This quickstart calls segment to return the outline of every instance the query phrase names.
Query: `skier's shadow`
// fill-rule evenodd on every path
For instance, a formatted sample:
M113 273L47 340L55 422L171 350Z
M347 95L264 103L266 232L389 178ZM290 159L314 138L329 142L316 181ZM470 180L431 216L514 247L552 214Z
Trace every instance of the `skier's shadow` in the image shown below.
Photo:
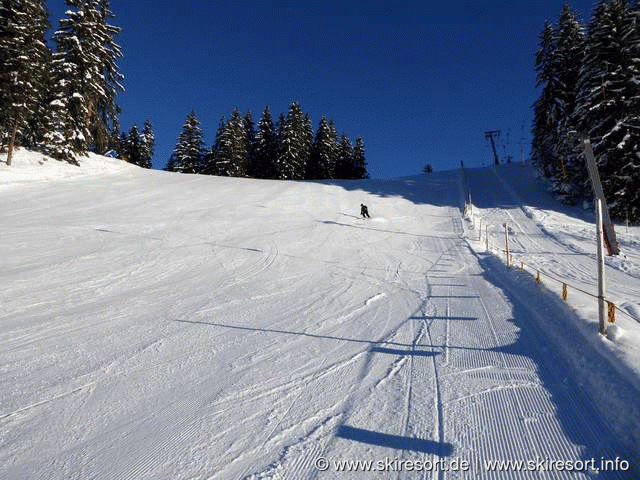
M343 213L344 212L339 212L340 215L357 219L360 219L360 217L355 215Z

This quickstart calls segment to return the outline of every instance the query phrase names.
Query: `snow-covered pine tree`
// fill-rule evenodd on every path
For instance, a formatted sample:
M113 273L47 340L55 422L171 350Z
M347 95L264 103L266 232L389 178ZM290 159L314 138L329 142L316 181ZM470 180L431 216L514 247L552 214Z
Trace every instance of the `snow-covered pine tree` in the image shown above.
M539 46L536 56L537 87L542 87L540 95L534 104L534 122L532 132L532 150L531 154L534 165L547 177L552 177L556 171L556 164L555 147L557 138L555 136L557 124L553 117L557 74L554 69L557 64L554 59L554 52L556 48L556 31L550 23L546 23L539 37Z
M278 164L281 153L283 149L284 127L285 129L286 118L284 114L280 113L276 122L274 129L276 136L276 154L274 158L274 178L279 178L279 168Z
M333 163L333 155L335 148L335 141L332 135L327 119L323 117L320 122L317 130L312 148L312 152L310 158L310 162L307 177L313 179L327 179L333 177L334 164Z
M337 160L335 170L335 178L342 179L348 179L353 178L353 147L350 138L345 134L343 134L338 145L338 149Z
M81 153L90 147L98 153L102 153L108 149L108 139L111 122L118 116L119 111L116 101L117 92L125 90L121 84L123 77L117 65L117 60L123 56L120 46L115 43L114 38L122 30L108 23L114 16L110 9L108 0L66 0L67 5L76 9L65 12L67 16L60 21L60 27L53 35L57 45L57 54L58 70L63 73L63 91L69 104L76 103L80 105L68 105L67 109L72 121L73 129L76 133L75 152Z
M248 111L243 118L243 124L245 131L245 139L247 154L247 159L246 176L254 177L255 152L256 130L255 125L251 111Z
M258 125L254 145L254 161L251 175L257 178L275 178L275 165L277 150L277 140L272 118L268 105L266 105Z
M195 111L192 111L187 118L178 137L178 140L173 152L173 171L184 173L200 173L202 166L202 159L204 146L201 127Z
M329 120L329 129L331 141L330 161L331 169L329 178L336 178L336 166L338 162L338 133L333 120Z
M578 87L578 82L585 50L584 28L581 24L577 13L565 4L561 13L558 23L556 47L553 53L553 71L557 77L554 88L554 99L551 110L552 121L555 128L554 137L556 157L560 163L556 167L553 179L555 194L563 201L567 203L574 203L583 190L576 187L586 178L587 172L584 161L575 150L569 132L575 129L573 123Z
M306 139L304 127L304 119L300 105L296 102L291 102L287 116L281 125L280 146L276 164L277 176L280 179L303 179L305 175L306 162L308 154L305 145Z
M176 167L175 156L172 152L172 154L167 162L166 166L165 166L164 170L170 172L175 172L177 171Z
M630 187L637 183L640 140L640 93L637 82L640 77L640 40L637 7L632 8L623 0L614 0L610 2L602 0L596 7L588 29L588 40L579 83L578 105L576 109L576 122L578 129L591 139L602 181L603 189L613 217L624 218L628 213L630 217L637 221L637 187L633 192Z
M120 157L119 158L126 160L126 152L127 146L126 148L128 134L126 133L128 132L122 132L121 131L118 145L118 149Z
M152 168L152 160L155 148L155 136L152 125L150 120L146 120L144 126L140 141L140 149L141 155L140 162L140 166L148 169Z
M27 120L26 124L19 132L20 136L19 140L20 144L29 148L42 150L46 129L45 119L49 97L50 83L50 68L52 52L46 45L44 37L44 32L50 28L49 13L46 8L46 0L31 0L35 4L41 4L43 8L36 8L36 13L32 16L37 19L35 23L40 25L37 29L41 32L37 35L42 39L38 43L41 56L39 63L34 62L33 66L34 70L32 74L30 82L34 85L38 85L38 93L35 100L36 106L31 116Z
M124 145L124 149L123 156L126 161L135 165L142 166L142 161L141 140L139 131L137 125L134 124L130 129L125 141Z
M626 42L626 47L623 58L627 66L625 84L625 96L624 100L625 112L620 123L620 131L615 131L618 138L623 137L616 146L622 159L620 170L615 181L621 188L616 191L612 213L620 219L627 219L637 224L640 223L640 90L637 85L640 78L640 5L636 3L634 7L629 8L624 27L624 38Z
M240 114L237 107L232 113L231 117L222 134L217 164L219 170L219 174L227 176L242 177L247 175L248 160L247 143L245 127L244 121Z
M11 164L12 157L19 131L27 125L27 121L35 114L43 96L46 71L49 55L45 40L45 33L49 25L48 16L44 3L39 0L7 0L0 3L0 58L3 62L0 66L0 102L2 129L7 138L8 151L7 164Z
M308 165L309 164L314 140L314 135L312 121L309 114L305 114L304 116L302 128L302 163L304 166L304 174L306 178Z
M118 158L122 158L122 152L120 146L120 135L121 137L120 123L118 119L115 119L112 126L109 137L109 151L111 155L114 155Z
M363 138L359 136L356 139L355 145L353 151L352 170L354 179L363 179L370 178L366 167L367 165L365 154L365 150Z
M70 79L78 74L76 65L65 61L64 52L55 52L52 57L50 65L50 87L44 122L46 126L43 150L51 157L77 165L76 155L86 154L88 131L83 121L78 123L75 119L86 117L86 104L81 94L72 94Z
M222 116L217 130L214 142L210 149L203 155L203 165L201 173L208 175L223 175L219 170L218 165L219 154L221 149L221 144L223 135L226 128L227 122L224 116Z

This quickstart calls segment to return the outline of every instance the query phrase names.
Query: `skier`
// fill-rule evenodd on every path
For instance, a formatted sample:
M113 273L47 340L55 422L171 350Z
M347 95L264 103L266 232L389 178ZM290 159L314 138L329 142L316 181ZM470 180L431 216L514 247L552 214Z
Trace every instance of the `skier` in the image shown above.
M361 214L363 217L364 218L370 218L370 215L369 215L367 206L363 204L361 204Z

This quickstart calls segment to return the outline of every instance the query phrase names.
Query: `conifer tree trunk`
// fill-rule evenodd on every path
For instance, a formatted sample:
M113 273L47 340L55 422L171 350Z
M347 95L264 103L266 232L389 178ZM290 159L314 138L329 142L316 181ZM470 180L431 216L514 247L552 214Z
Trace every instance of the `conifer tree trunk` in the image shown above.
M17 132L17 121L14 120L12 129L11 134L8 145L8 151L6 164L10 167L12 159L14 149L16 136Z

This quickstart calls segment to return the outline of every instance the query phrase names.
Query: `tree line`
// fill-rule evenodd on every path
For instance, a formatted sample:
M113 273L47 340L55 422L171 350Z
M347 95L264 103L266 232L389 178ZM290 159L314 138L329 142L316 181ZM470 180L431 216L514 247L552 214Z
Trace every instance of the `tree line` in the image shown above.
M153 134L150 123L145 124L144 133L137 134L136 125L126 134L121 134L118 120L120 109L116 101L117 94L124 90L122 83L124 79L117 63L122 56L122 50L115 40L121 29L109 23L114 16L110 9L109 0L66 0L68 9L58 28L52 35L53 49L48 46L47 33L51 27L46 0L1 0L0 5L0 136L1 148L7 151L7 164L10 165L15 147L21 146L40 151L54 158L78 165L77 157L91 151L102 154L112 151L133 163L150 168L154 145Z
M555 194L567 203L574 203L580 198L593 198L583 154L578 147L581 138L589 138L592 143L606 198L612 217L640 222L640 9L637 3L624 0L601 0L595 6L588 24L583 26L577 13L565 4L556 24L546 23L539 37L539 46L536 57L537 86L541 88L540 95L533 107L534 113L532 148L532 161L545 176L551 179Z
M322 118L315 132L309 115L303 112L299 103L291 102L286 116L281 113L275 123L267 104L256 126L250 111L243 116L236 107L228 120L224 116L220 121L213 145L205 149L201 126L194 110L188 115L180 133L175 147L166 167L168 171L226 176L289 180L338 178L343 179L359 179L368 178L363 138L357 137L354 145L346 133L339 136L332 120Z

